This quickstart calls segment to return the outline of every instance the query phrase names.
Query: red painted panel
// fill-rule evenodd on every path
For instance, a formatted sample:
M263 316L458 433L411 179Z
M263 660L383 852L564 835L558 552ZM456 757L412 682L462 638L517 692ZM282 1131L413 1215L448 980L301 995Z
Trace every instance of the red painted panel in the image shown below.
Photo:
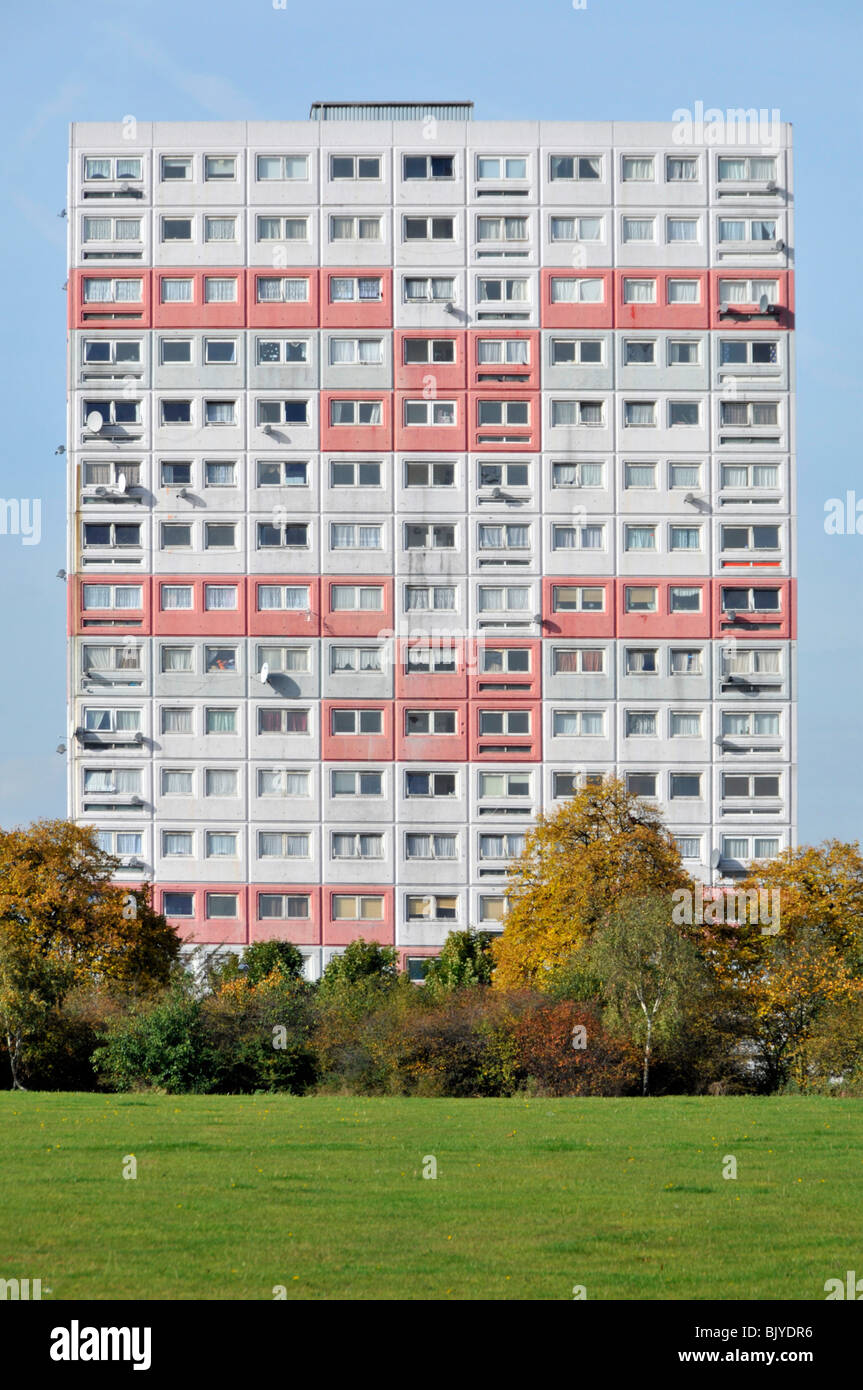
M614 303L614 272L608 269L569 271L564 268L544 268L541 272L541 301L540 320L541 328L571 329L576 328L609 328L613 327ZM586 303L551 303L551 279L602 279L604 288L602 302Z
M395 672L395 692L397 698L406 702L409 707L419 707L430 701L439 704L462 701L467 698L466 645L464 639L444 637L438 640L431 633L428 638L399 639L397 645L397 658ZM454 656L456 668L454 673L440 672L406 672L407 653L411 648L428 649L432 655L445 652Z
M394 580L387 576L344 575L337 577L324 577L320 580L321 632L323 636L344 637L374 637L391 634L393 629ZM334 607L333 590L346 587L382 587L382 609L338 609Z
M320 631L320 580L315 576L275 574L246 576L249 636L318 636ZM258 587L269 585L308 587L310 607L308 611L299 610L259 608Z
M387 268L353 266L346 268L325 268L320 271L320 321L323 328L355 328L360 330L375 327L391 327L393 322L392 299L392 270ZM331 285L332 279L344 278L375 277L381 280L381 299L331 300Z
M544 577L542 584L543 600L542 605L543 637L578 637L595 638L614 637L615 630L614 581L607 576L599 578L576 576ZM602 611L582 612L554 612L554 589L559 586L573 587L601 588L604 592L604 607Z
M434 453L462 452L466 449L467 431L466 412L467 414L466 393L443 389L441 385L434 394L426 396L421 390L398 391L395 395L395 449L399 451ZM455 402L455 424L441 426L405 425L405 402L414 400L432 403L436 400Z
M335 452L392 451L392 429L393 393L386 390L341 390L337 391L321 391L319 399L320 419L320 449ZM381 403L381 425L334 425L330 423L331 401L377 401Z
M70 270L68 280L67 305L69 328L102 328L114 329L131 327L148 329L152 326L151 315L151 271L141 267L119 266L110 270L102 268L98 270L91 268ZM130 302L83 302L84 279L126 280L130 279L141 280L141 300Z
M293 267L278 271L259 268L247 270L247 322L249 327L286 328L317 328L319 321L319 273L316 268ZM295 279L305 277L308 281L308 297L306 301L258 302L258 280L274 278Z
M385 945L393 945L395 937L394 914L394 889L390 886L361 885L363 886L340 885L324 887L322 895L323 903L323 944L331 946L346 945L359 938ZM332 900L337 895L378 896L383 898L383 915L381 919L365 918L349 919L335 917Z
M158 911L164 911L164 895L168 892L192 893L194 902L194 917L167 917L183 941L209 942L215 944L247 944L247 920L248 890L245 884L159 882L154 891L154 903ZM206 896L207 892L222 893L236 893L238 897L238 917L234 919L206 919Z
M394 742L393 724L394 706L392 701L344 700L321 700L321 756L323 761L392 761ZM381 710L381 734L332 734L332 710Z
M796 580L770 580L765 577L753 577L749 584L736 575L713 580L712 628L711 635L716 638L731 637L744 644L750 638L795 640L796 636ZM722 614L722 591L727 588L762 589L780 589L779 612L750 612L734 615L734 622Z
M622 638L648 638L702 639L710 636L710 581L678 576L673 579L641 578L620 578L616 581L617 597L617 635ZM625 612L626 590L633 585L656 587L656 612ZM673 587L700 588L702 592L701 612L671 612L669 590Z
M435 383L438 393L453 390L464 390L466 383L466 334L462 332L423 332L408 330L397 330L394 334L394 380L397 388L413 392L422 391L430 379ZM452 364L431 362L416 364L406 364L404 360L404 345L406 341L430 341L434 339L452 341L455 345L455 360Z
M253 884L248 886L249 914L249 938L250 942L277 939L285 939L300 945L319 945L321 941L321 890L317 885ZM290 919L260 918L258 901L261 894L304 895L309 896L309 917L305 919L296 918Z
M151 575L139 573L117 574L112 572L107 574L71 575L68 590L70 613L70 631L79 634L114 636L129 634L148 636L151 632ZM85 585L133 585L142 589L142 609L83 609L83 587Z
M469 375L468 379L470 388L489 392L531 390L540 390L541 344L540 333L535 330L507 330L472 330L468 332ZM529 359L528 365L479 363L478 357L480 340L527 340Z
M161 328L210 328L217 329L243 327L246 320L246 278L244 269L233 267L209 267L205 269L198 267L165 267L153 271L153 326ZM232 278L236 281L236 301L205 303L205 282L207 278L219 279ZM162 282L171 279L192 279L192 302L162 302Z
M541 395L539 391L534 392L510 390L504 393L494 391L468 392L469 441L468 448L474 452L538 452L541 447L541 428L542 418ZM482 401L503 401L508 404L525 401L529 404L529 425L491 424L479 425L479 408Z
M491 699L495 701L514 698L537 699L541 697L541 642L537 640L498 640L492 637L472 639L469 684L469 695L471 699ZM530 651L530 668L528 672L486 672L482 670L482 648Z
M418 701L400 699L395 702L396 738L396 760L410 762L451 762L467 760L468 720L466 701L448 700L433 701L427 696ZM408 710L454 710L456 715L456 734L406 734L406 714Z
M470 735L470 761L540 761L542 757L541 699L527 700L483 697L470 702L469 709ZM484 711L528 711L530 715L530 734L508 733L480 733L480 714Z
M794 276L792 271L762 270L754 267L746 270L715 270L710 273L710 327L714 329L730 330L790 330L794 328ZM720 280L762 280L775 279L779 282L777 312L763 315L757 312L757 304L726 306L738 312L724 313L720 307ZM747 309L752 309L751 315L747 314Z
M246 584L244 578L228 575L197 575L158 575L153 578L152 627L153 635L205 636L210 635L241 636L246 634ZM161 588L166 585L183 586L192 588L192 608L163 610L161 606ZM236 609L210 610L205 607L205 592L207 585L236 588Z
M655 328L681 330L703 329L707 327L709 315L708 296L709 273L705 270L690 270L682 267L675 270L663 270L632 268L615 272L615 310L614 327L622 329L640 329ZM697 280L699 284L699 298L696 304L668 303L668 280ZM625 281L653 279L656 283L655 303L625 303Z

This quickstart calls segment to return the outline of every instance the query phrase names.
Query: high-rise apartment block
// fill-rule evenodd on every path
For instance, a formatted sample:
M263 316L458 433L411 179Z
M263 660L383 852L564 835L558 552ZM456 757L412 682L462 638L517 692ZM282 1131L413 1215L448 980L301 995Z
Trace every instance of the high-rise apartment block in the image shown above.
M156 903L189 941L235 946L278 935L302 946L311 976L356 936L395 945L414 976L455 927L502 928L506 869L538 812L610 773L661 808L690 869L704 880L732 876L794 841L795 617L792 203L790 129L782 124L756 144L732 128L719 143L695 125L473 121L470 104L318 106L306 122L76 124L71 137L68 415L70 814L95 825L126 882L153 881Z

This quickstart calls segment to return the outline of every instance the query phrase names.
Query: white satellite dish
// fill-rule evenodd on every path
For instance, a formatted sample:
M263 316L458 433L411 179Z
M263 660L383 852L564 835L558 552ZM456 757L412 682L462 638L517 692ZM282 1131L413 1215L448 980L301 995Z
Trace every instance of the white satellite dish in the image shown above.
M710 860L710 864L713 869L718 868L721 862L721 853L718 849L714 849L711 854Z
M762 314L767 314L769 307L769 302L766 294L761 294L759 301L759 312Z
M100 412L95 410L88 413L86 420L87 429L93 433L99 433L102 429L104 425L104 418Z
M269 668L267 663L264 663L261 668L259 677L262 684L266 684L269 676Z
M127 479L125 473L120 472L118 479L118 489L120 493L125 493L127 488Z

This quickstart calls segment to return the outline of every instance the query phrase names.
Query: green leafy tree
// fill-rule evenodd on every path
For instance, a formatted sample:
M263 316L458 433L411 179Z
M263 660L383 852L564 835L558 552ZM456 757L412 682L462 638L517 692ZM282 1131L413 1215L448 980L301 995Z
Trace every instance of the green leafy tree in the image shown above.
M450 933L437 957L432 960L425 977L424 991L429 998L437 998L456 989L474 986L488 986L491 982L494 966L494 960L491 947L492 937L487 933L469 929Z

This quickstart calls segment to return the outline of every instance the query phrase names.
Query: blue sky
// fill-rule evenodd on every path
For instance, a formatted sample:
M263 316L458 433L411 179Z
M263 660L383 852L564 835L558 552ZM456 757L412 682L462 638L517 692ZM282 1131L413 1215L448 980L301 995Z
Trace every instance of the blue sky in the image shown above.
M0 685L0 826L65 812L64 759L55 752L65 723L65 587L54 575L65 563L65 487L63 459L53 453L64 438L65 221L67 126L73 120L305 119L313 99L473 99L478 119L669 120L678 108L776 108L795 125L799 423L800 727L800 832L802 840L860 837L863 658L863 536L824 534L824 503L855 488L863 503L859 434L854 425L863 338L852 322L861 308L858 232L861 224L860 132L863 127L861 12L855 3L753 0L682 4L674 0L587 0L587 9L574 9L570 0L544 0L528 5L510 0L370 0L362 7L334 0L276 8L269 0L96 0L84 7L44 0L39 5L7 7L3 23L6 42L0 97L5 138L0 153L5 325L0 341L3 424L3 498L41 498L42 540L26 547L19 536L0 535L0 592L3 596L5 667Z

